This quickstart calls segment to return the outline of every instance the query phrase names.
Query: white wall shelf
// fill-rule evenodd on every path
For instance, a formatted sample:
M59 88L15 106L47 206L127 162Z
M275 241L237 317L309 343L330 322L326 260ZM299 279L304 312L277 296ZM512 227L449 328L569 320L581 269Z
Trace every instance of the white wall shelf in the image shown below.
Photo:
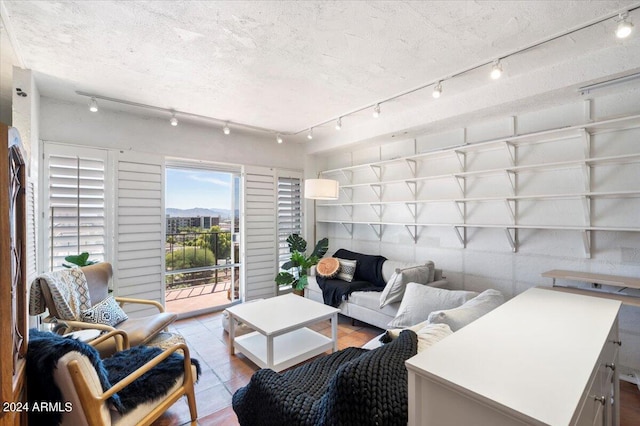
M396 158L323 171L322 175L341 174L346 181L341 182L343 197L341 201L317 204L325 214L317 222L342 224L352 238L355 226L370 227L378 239L382 238L386 226L405 227L414 243L418 242L421 227L451 227L464 248L467 244L467 228L492 228L503 229L509 245L515 253L518 249L518 230L523 229L581 231L585 257L591 257L591 233L595 231L640 232L640 226L608 226L594 225L592 216L593 200L640 198L640 189L636 179L625 179L623 185L593 187L594 171L610 165L624 167L628 165L632 175L640 162L640 152L605 151L608 155L593 156L592 136L596 134L613 133L625 130L640 128L640 115L632 115L520 135L455 146ZM565 200L580 200L574 208L578 208L578 214L570 225L547 224L545 220L525 220L519 211L520 201ZM550 142L566 143L572 146L572 157L581 157L557 161L540 161L546 155L538 155L531 158L520 158L519 147L525 144L541 144ZM561 173L572 173L572 187L568 189L553 183L542 188L527 188L527 194L521 191L519 174L532 173L534 178L542 176L553 182L553 174L543 174L557 171ZM479 221L473 215L474 207L466 208L471 203L502 203L506 220L498 217L494 219L498 224ZM474 164L474 170L468 170L468 153L504 149L505 153L501 155L503 166L497 167L481 163ZM439 203L453 203L460 222L430 216L419 206ZM497 194L471 193L478 177L505 179L489 192L502 192ZM432 158L444 159L434 175L420 176L422 162ZM397 217L387 206L406 206L411 217L410 221L393 219ZM427 181L443 180L442 185L447 185L448 191L431 193ZM339 219L340 215L335 207L339 207L347 213L348 219ZM371 210L366 215L360 206L370 206ZM596 222L607 223L599 212ZM396 166L392 173L387 173L387 167ZM534 148L526 148L524 157ZM453 171L442 173L443 168ZM397 166L405 163L406 169Z
M363 168L369 168L373 166L380 167L401 162L414 161L429 156L445 155L451 153L491 148L501 144L515 146L521 144L543 143L578 137L586 133L591 135L608 131L616 131L640 127L640 114L600 120L582 124L511 136L498 138L479 142L458 145L447 148L419 153L408 156L338 168L320 172L324 175L340 173L346 176L347 172Z

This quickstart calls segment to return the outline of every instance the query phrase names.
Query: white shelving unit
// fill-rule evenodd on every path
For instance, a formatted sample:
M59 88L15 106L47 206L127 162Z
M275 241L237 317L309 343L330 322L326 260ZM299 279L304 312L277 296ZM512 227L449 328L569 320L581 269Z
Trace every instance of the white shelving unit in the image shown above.
M640 189L618 188L611 190L592 190L592 170L599 165L622 165L640 162L640 152L603 156L592 156L591 138L595 135L640 128L640 115L632 115L532 133L462 145L386 160L328 170L321 172L324 177L340 177L342 195L339 202L319 203L317 208L328 209L342 208L349 216L347 220L335 219L339 215L329 212L326 219L318 219L319 223L340 223L353 237L353 227L363 225L372 228L377 237L381 239L385 226L398 226L406 228L413 240L418 241L418 227L449 227L454 230L462 246L467 247L467 228L503 228L508 242L514 252L518 251L518 229L543 229L576 231L581 232L586 257L591 257L591 233L596 231L640 232L640 223L636 226L594 226L592 222L592 200L605 198L622 199L640 197ZM525 224L519 223L518 207L520 203L530 200L554 200L559 199L581 200L583 213L582 223L578 225ZM576 168L582 177L583 187L572 192L526 194L519 191L517 175L524 173L542 173ZM519 162L519 148L525 145L558 142L569 139L581 141L583 154L582 158L526 164ZM501 202L507 211L508 223L494 224L471 221L468 215L468 203ZM498 149L505 149L509 165L468 171L467 162L469 153ZM467 189L470 182L477 178L503 175L509 189L504 194L485 196L469 196ZM420 218L418 214L419 206L433 203L451 203L459 217L459 221L443 223ZM459 196L426 198L420 195L420 183L432 180L453 181L459 190ZM422 161L437 159L452 159L456 169L450 172L430 175L420 175ZM394 221L382 220L385 206L405 206L411 215L412 221ZM386 189L395 185L407 186L409 196L399 199L387 196ZM361 220L354 212L354 207L370 206L378 220ZM389 179L385 178L387 168L406 164L406 177ZM375 200L357 201L354 197L354 192L370 187ZM354 182L354 174L369 169L375 180Z

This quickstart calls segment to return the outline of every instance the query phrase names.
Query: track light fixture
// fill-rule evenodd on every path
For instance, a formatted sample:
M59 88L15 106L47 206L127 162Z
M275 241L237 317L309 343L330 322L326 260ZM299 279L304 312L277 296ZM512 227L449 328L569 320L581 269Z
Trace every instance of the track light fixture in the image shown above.
M501 63L500 59L499 59L494 62L494 63L490 74L491 78L495 80L500 78L503 72Z
M619 22L617 27L615 33L618 38L625 38L629 36L633 29L633 25L631 21L627 21L628 15L628 11L623 13L619 14Z
M91 99L89 105L89 110L92 112L98 112L98 105L95 97L91 97Z
M313 129L319 126L334 125L336 130L340 130L342 126L342 118L368 111L373 104L372 117L379 118L381 111L381 104L399 99L403 97L432 87L432 96L437 99L442 96L442 84L477 70L486 70L487 66L491 66L490 77L495 80L500 78L503 73L501 59L510 60L520 54L545 45L551 42L571 35L592 27L614 20L617 25L615 31L616 36L621 39L630 36L634 28L631 18L630 13L637 13L640 7L636 5L623 12L612 12L600 18L585 23L577 27L573 27L561 33L517 48L507 52L501 52L499 57L492 61L485 60L463 69L416 87L406 90L383 99L379 99L365 105L342 114L336 120L335 116L327 120L313 124L306 128L306 136L308 140L313 140ZM178 123L174 110L127 100L108 97L92 93L76 91L76 94L90 98L89 107L90 111L97 112L98 108L96 99L128 105L172 114L171 124L176 127ZM284 137L301 135L305 133L305 128L292 131L285 131L260 127L238 122L232 122L235 129L246 129L266 133L271 137L275 134L277 143L282 143ZM223 133L228 136L231 131L229 127L230 122L213 117L196 114L185 111L177 111L181 116L192 117L213 121L217 127L224 122ZM582 93L588 93L590 85L578 89Z
M432 94L433 98L440 98L440 97L442 93L442 81L439 81L434 88Z

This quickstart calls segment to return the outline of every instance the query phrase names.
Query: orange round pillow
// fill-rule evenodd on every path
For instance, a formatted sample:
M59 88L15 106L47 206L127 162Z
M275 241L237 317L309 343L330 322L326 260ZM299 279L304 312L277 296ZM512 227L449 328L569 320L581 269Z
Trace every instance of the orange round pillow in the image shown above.
M323 277L327 278L331 278L335 277L338 272L340 268L340 264L337 258L329 257L331 258L324 258L319 261L316 267L317 274Z

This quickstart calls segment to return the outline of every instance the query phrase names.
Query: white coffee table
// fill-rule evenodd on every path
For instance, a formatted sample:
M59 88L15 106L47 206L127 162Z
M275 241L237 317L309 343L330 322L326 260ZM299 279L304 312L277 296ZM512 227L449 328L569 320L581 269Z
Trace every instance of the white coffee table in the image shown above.
M231 354L239 351L261 368L270 368L276 371L281 371L329 350L337 351L337 319L338 309L292 294L288 294L259 301L234 306L226 309L230 314L229 322L230 350ZM305 327L327 319L331 319L332 333L331 338ZM257 331L235 338L235 320L243 322Z

